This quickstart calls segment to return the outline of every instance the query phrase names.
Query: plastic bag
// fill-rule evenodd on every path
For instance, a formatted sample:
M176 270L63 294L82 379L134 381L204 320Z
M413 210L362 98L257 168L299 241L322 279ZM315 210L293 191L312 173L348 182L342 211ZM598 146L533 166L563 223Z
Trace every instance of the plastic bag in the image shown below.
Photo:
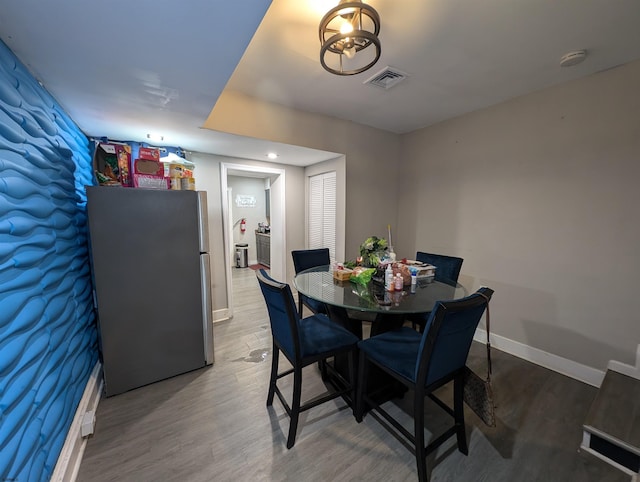
M365 285L369 283L372 277L376 270L375 268L355 267L349 280L358 284Z

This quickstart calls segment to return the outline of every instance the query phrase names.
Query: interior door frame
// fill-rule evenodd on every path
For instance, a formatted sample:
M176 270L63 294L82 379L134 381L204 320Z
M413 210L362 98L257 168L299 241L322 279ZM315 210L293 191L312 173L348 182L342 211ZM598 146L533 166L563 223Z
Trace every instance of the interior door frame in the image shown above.
M230 213L230 204L233 200L229 199L227 177L229 171L241 171L264 174L272 179L271 184L271 196L270 217L271 221L270 274L275 279L286 280L286 225L285 206L286 196L285 169L265 167L251 165L221 162L220 166L221 172L220 178L222 199L222 206L224 250L224 258L228 311L229 318L233 317L232 260L232 231Z

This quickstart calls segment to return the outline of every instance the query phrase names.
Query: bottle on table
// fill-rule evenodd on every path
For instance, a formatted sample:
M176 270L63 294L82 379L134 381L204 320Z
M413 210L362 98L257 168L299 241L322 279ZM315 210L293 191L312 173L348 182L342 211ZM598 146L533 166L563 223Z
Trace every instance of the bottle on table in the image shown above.
M394 287L396 291L401 291L403 287L403 279L401 274L399 273L398 273L395 278L395 285Z
M385 290L388 291L393 291L395 287L394 282L392 265L389 263L385 271Z

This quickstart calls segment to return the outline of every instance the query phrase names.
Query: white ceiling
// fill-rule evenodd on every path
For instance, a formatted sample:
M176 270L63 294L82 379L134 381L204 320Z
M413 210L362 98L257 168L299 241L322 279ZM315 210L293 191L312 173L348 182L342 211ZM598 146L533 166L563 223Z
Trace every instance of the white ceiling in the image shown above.
M251 0L233 1L189 0L87 2L83 0L45 2L38 0L3 0L0 6L0 37L56 98L87 135L146 142L147 133L161 133L165 138L161 145L178 145L188 150L261 160L273 149L281 155L276 162L306 165L336 156L330 153L243 138L200 128L224 87L304 111L326 114L398 133L408 132L530 92L597 72L640 58L640 3L636 0L484 0L366 0L381 14L382 58L369 72L342 78L325 72L319 64L318 24L322 16L338 0L272 0ZM387 91L362 83L387 64L410 74L408 79ZM581 65L561 69L559 59L565 52L585 48L590 54Z

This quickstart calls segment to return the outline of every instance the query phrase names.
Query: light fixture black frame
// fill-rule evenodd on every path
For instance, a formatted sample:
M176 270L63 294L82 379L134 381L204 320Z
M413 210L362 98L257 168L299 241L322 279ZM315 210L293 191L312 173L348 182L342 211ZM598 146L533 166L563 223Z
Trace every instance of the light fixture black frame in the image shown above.
M344 76L359 74L369 69L379 60L381 53L381 45L378 36L380 29L380 17L376 10L372 7L359 1L346 1L331 9L322 19L319 26L319 36L321 45L320 56L320 62L324 69L333 74ZM376 51L375 58L367 64L361 67L349 70L343 70L342 56L345 55L345 45L349 48L355 48L355 54L373 45ZM346 14L355 17L357 21L351 21L354 27L353 31L346 33L327 27L339 16L345 16L345 10L354 10ZM335 69L327 65L325 58L327 52L339 55L340 61L340 69ZM368 17L373 24L373 32L366 30L362 30L362 16Z

